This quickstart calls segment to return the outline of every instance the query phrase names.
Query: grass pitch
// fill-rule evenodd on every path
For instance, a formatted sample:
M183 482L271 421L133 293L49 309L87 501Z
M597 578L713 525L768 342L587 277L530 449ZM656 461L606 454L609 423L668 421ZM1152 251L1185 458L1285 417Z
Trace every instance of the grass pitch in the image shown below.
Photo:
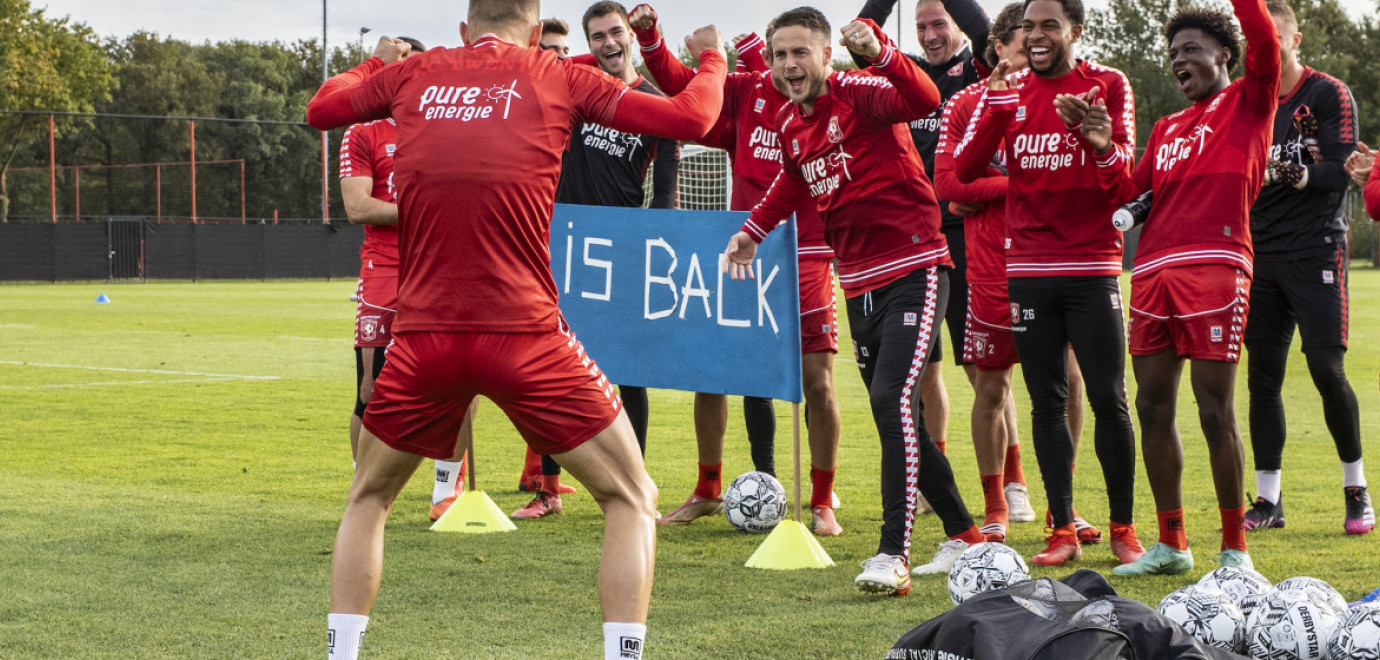
M297 658L323 655L331 546L351 474L346 425L353 400L351 281L21 285L0 285L0 575L0 658ZM742 567L763 537L738 534L720 517L661 531L647 650L651 658L880 658L901 633L950 607L942 576L918 577L908 598L861 595L851 585L860 561L874 554L880 518L875 434L860 381L845 352L835 370L844 423L837 485L844 536L821 540L835 568L777 573ZM518 532L472 536L428 532L429 461L400 498L388 526L385 576L363 652L368 658L475 658L598 657L602 637L594 588L603 520L588 495L566 496L564 516L519 524ZM1343 536L1340 468L1303 360L1295 350L1285 393L1290 429L1284 469L1289 528L1249 535L1256 566L1271 580L1306 574L1329 581L1351 600L1376 587L1378 534L1353 539ZM1151 604L1215 566L1218 516L1192 396L1184 383L1179 422L1186 446L1185 507L1198 567L1186 577L1110 578L1120 592ZM690 393L654 391L648 464L667 512L694 488L695 460ZM1380 319L1380 272L1360 268L1352 273L1351 350L1347 359L1367 441L1376 434ZM507 512L529 500L515 489L523 445L501 413L485 402L476 431L480 486ZM944 368L951 401L949 452L964 498L980 519L982 503L967 426L972 393L956 367ZM1105 528L1107 513L1089 420L1074 494L1081 514ZM726 454L727 477L751 470L739 406L734 403ZM1026 469L1037 509L1044 503L1027 428L1028 402L1017 378ZM778 404L778 473L790 491L790 405ZM925 562L943 536L936 519L928 515L916 521L914 557ZM1155 540L1154 507L1140 467L1136 513L1147 545ZM1041 524L1014 524L1009 543L1027 557L1042 548ZM1109 573L1114 560L1105 546L1089 546L1078 566ZM1248 442L1244 364L1237 392L1238 419ZM1075 569L1035 570L1057 578ZM114 304L92 303L104 291Z

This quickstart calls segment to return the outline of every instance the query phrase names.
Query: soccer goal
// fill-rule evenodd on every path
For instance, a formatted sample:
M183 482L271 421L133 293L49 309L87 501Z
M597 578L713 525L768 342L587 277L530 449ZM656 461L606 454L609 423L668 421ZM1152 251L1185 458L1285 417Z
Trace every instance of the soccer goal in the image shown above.
M678 208L682 210L728 210L731 196L731 168L726 151L693 144L682 144L678 175ZM652 197L652 179L650 169L644 183L644 206L650 205Z

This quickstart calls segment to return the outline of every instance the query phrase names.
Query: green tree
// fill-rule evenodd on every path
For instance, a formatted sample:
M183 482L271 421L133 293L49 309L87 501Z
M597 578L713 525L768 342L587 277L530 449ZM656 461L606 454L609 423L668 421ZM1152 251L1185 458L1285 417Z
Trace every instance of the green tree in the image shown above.
M46 16L44 9L33 9L27 0L0 0L0 110L42 110L90 113L98 102L108 97L112 86L111 66L93 32L85 24L71 22L68 18L53 19ZM0 222L8 222L10 199L5 175L18 152L42 133L42 117L20 115L0 115L0 179Z
M1170 74L1167 47L1162 33L1163 27L1176 7L1174 0L1110 0L1106 9L1090 9L1084 32L1085 43L1082 56L1122 71L1130 84L1135 100L1137 144L1144 146L1156 119L1187 107L1187 103Z

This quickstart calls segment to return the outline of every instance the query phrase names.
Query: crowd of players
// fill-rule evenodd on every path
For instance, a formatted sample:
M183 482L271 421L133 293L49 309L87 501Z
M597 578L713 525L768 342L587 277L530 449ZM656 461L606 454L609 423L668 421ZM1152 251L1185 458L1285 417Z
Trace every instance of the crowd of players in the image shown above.
M1362 467L1358 408L1343 365L1347 341L1347 226L1339 208L1348 183L1364 184L1371 216L1380 215L1380 167L1356 134L1355 108L1345 84L1298 62L1298 21L1283 0L1232 0L1245 42L1225 12L1182 7L1165 26L1171 72L1190 107L1159 120L1137 161L1133 93L1122 73L1076 56L1084 21L1081 0L1026 0L1008 5L991 21L973 0L920 0L914 10L921 55L900 54L880 29L896 0L871 0L836 34L817 9L797 8L734 40L739 70L729 74L718 29L703 27L685 40L700 69L683 65L663 40L654 8L596 1L581 21L592 55L568 58L567 24L540 16L538 0L471 0L461 48L426 50L413 40L384 38L369 61L327 82L308 106L308 120L319 129L351 125L341 149L342 193L352 222L366 225L356 330L358 393L351 437L357 465L332 561L330 657L355 658L379 584L384 523L394 499L424 457L436 459L435 520L457 496L477 395L489 397L508 415L530 447L521 483L535 498L512 517L537 518L560 511L562 465L580 480L607 516L599 587L607 658L640 658L653 571L655 524L681 524L722 511L721 472L728 403L722 395L695 395L699 477L693 495L663 517L644 467L648 415L646 390L610 384L561 317L547 247L552 202L641 207L650 168L654 207L674 208L679 139L726 149L733 163L733 209L752 212L726 249L725 267L734 279L751 278L756 244L792 216L799 234L802 345L815 534L839 535L833 484L840 428L832 369L837 343L835 276L843 289L853 344L880 440L883 522L877 551L854 581L862 591L905 595L913 574L941 573L970 545L1006 539L1010 523L1036 520L1021 469L1012 375L1018 362L1030 397L1031 434L1046 496L1047 547L1031 561L1058 567L1104 537L1072 507L1072 479L1085 395L1094 415L1094 444L1105 477L1111 546L1119 575L1176 574L1192 569L1181 492L1183 461L1175 407L1186 358L1223 521L1219 564L1250 567L1245 531L1284 526L1280 469L1286 430L1281 391L1295 325L1342 464L1346 534L1367 534L1375 524ZM975 391L971 425L986 510L980 526L965 507L944 452L948 411L938 325L948 323L952 354ZM1124 382L1127 313L1143 453L1158 517L1158 543L1144 550L1132 519L1136 443ZM1245 346L1257 496L1249 505L1244 492L1244 450L1233 406L1236 368ZM774 417L770 400L746 399L743 406L756 469L772 473ZM1125 204L1143 224L1126 304L1119 289L1124 238L1111 218ZM935 512L947 537L931 561L911 568L913 516ZM832 70L834 36L860 66L858 72ZM634 42L657 85L633 67Z

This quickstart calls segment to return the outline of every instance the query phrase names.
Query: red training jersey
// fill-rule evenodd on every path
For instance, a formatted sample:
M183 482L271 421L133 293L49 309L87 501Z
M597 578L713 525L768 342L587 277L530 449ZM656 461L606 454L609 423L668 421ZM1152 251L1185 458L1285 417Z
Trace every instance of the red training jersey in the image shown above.
M553 53L506 43L489 34L467 47L433 49L385 67L377 57L327 82L308 105L308 122L321 129L391 116L397 123L398 146L395 164L400 221L399 309L394 331L538 332L558 329L557 289L550 270L549 231L562 154L575 124L595 122L633 133L655 132L676 139L696 139L709 129L721 100L725 60L715 52L706 58L701 74L685 93L673 99L630 93L627 85L595 69L558 60Z
M726 76L724 99L717 125L700 143L729 151L733 181L730 210L749 211L762 201L782 167L780 140L775 119L790 101L773 86L769 73L739 73ZM644 61L652 75L668 94L678 93L693 79L694 71L673 54L654 30L649 33L655 41L641 46ZM805 199L796 209L798 254L800 259L831 260L836 256L824 238L824 223L813 200ZM639 32L639 38L647 38L644 32Z
M1232 0L1246 39L1245 74L1222 90L1156 122L1143 156L1129 176L1114 152L1099 162L1101 181L1115 203L1123 204L1146 190L1153 190L1152 206L1137 246L1133 274L1139 275L1170 267L1198 264L1225 264L1251 273L1253 258L1249 211L1261 191L1267 154L1271 144L1280 78L1281 55L1275 26L1263 0Z
M371 196L377 200L397 204L397 197L393 179L393 160L396 147L396 127L391 119L350 126L342 138L339 161L339 175L341 179L355 177L370 177L372 181ZM398 264L398 225L364 225L364 240L360 250L361 274L396 277Z
M825 93L815 99L809 115L793 103L784 108L779 119L784 166L766 196L741 229L759 242L808 197L813 197L823 217L826 240L839 256L839 279L847 297L854 297L887 285L916 270L938 265L952 266L946 242L939 230L940 214L934 193L906 124L933 111L941 100L933 82L912 62L888 45L872 65L885 77L830 74Z
M1380 158L1377 158L1365 185L1364 190L1364 200L1368 215L1375 221L1380 221Z
M1122 237L1109 220L1117 207L1102 189L1092 147L1082 136L1078 126L1068 127L1055 111L1054 100L1059 94L1082 94L1097 86L1113 121L1114 164L1130 171L1135 145L1134 104L1130 87L1121 71L1080 60L1070 73L1053 79L1036 76L1028 68L1011 76L1011 89L985 92L978 116L955 151L955 172L961 182L972 182L985 175L994 152L1003 151L1009 178L1006 211L1010 246L1006 253L1007 277L1084 276L1117 276L1121 273Z
M955 174L953 152L974 120L978 105L988 86L984 79L957 92L946 103L941 121L941 129L934 158L934 185L939 198L971 205L984 205L982 210L964 219L966 278L970 285L1000 286L1004 292L1006 284L1006 270L1005 253L1007 240L1005 205L1007 190L1007 176L995 166L989 167L986 176L970 183L961 183Z

